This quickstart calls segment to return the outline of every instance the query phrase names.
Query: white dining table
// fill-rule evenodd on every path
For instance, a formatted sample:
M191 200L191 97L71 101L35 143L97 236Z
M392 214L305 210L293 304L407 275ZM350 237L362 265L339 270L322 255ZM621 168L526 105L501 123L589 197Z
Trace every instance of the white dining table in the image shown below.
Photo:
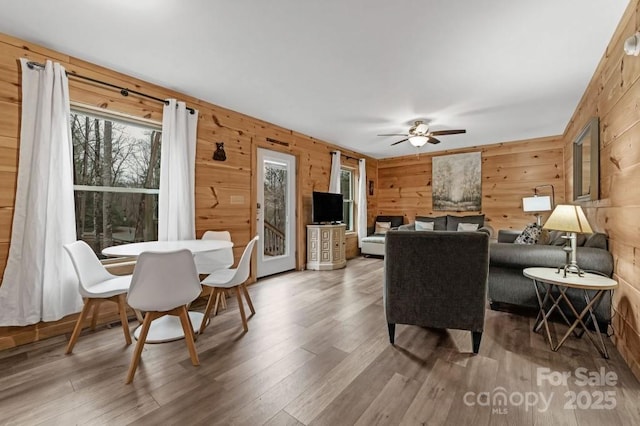
M186 249L192 252L192 254L210 252L234 247L231 241L215 240L199 240L159 241L151 241L131 243L108 247L102 250L102 254L109 257L136 257L145 252L167 252ZM160 343L178 340L185 337L179 318L173 316L167 315L152 321L146 340L147 343ZM189 311L189 316L195 333L198 333L201 323L204 318L204 313L193 311ZM138 340L141 330L140 325L134 332L134 337Z

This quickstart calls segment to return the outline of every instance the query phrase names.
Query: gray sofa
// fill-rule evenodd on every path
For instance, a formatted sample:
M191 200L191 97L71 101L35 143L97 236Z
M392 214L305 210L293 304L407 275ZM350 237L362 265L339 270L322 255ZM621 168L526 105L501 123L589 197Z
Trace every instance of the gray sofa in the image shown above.
M498 234L498 242L490 244L490 259L488 289L488 298L492 309L499 309L508 308L513 305L521 307L538 309L538 302L532 280L523 276L523 270L528 267L557 267L566 264L566 253L560 244L564 241L556 235L551 235L549 244L540 244L526 245L513 243L520 232L500 230ZM577 249L577 262L582 269L596 272L610 277L613 271L613 257L607 250L607 240L604 234L595 233L588 236L580 236ZM608 291L603 297L595 312L598 322L603 325L610 323L611 317L611 296ZM578 311L586 306L582 292L574 289L568 289L567 294Z
M388 232L386 238L386 250L384 268L384 303L389 332L390 342L395 343L395 324L409 324L427 327L469 330L472 332L473 352L478 352L484 324L489 255L489 236L482 232L458 232L442 231L420 232L404 232L399 230Z
M457 231L459 223L469 223L478 224L478 230L486 233L491 237L493 234L493 228L486 224L484 220L484 215L473 215L463 216L448 215L444 216L433 217L421 216L416 216L414 220L424 222L434 222L434 231ZM407 231L415 231L415 221L414 223L399 226L398 230Z
M369 255L380 256L384 256L385 252L385 234L374 234L375 226L371 227L368 227L367 237L362 239L361 254L365 256ZM403 224L404 218L403 216L385 216L381 215L376 217L375 222L391 222L391 229L395 230Z

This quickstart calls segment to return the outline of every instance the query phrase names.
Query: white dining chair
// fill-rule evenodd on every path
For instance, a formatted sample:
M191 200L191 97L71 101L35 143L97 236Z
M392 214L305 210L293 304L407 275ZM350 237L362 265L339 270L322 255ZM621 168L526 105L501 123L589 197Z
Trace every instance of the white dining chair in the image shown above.
M225 249L218 250L211 252L206 252L194 254L194 260L199 274L210 274L217 270L223 269L227 269L233 266L234 262L234 254L232 248L227 248ZM205 240L212 240L227 241L231 242L231 235L229 231L217 231L207 230L200 239ZM227 295L223 294L224 297L221 297L221 307L226 310L226 299Z
M194 255L194 259L198 273L201 274L210 274L219 269L227 269L234 265L234 256L232 247L211 252L198 253ZM201 239L206 240L212 240L231 241L231 234L227 231L211 231L209 230L204 233Z
M199 332L203 332L215 303L214 316L217 311L220 298L224 291L228 289L234 288L235 290L244 331L248 331L248 327L241 293L244 293L245 298L252 314L255 314L255 310L247 289L246 284L250 271L250 263L254 248L259 236L255 236L247 245L236 269L224 269L215 271L202 281L202 285L207 286L212 288L203 317Z
M77 241L63 246L70 257L78 278L80 295L84 298L84 305L80 315L77 320L71 337L66 349L66 354L70 354L82 330L84 321L93 307L93 316L90 329L95 330L98 315L100 302L107 300L117 303L120 317L127 345L132 343L127 319L125 297L131 282L132 275L117 276L110 273L106 270L89 245L83 241Z
M179 316L192 363L195 367L200 364L195 347L193 327L188 314L187 305L197 298L201 292L201 286L192 253L187 249L169 252L142 252L138 258L134 271L127 299L129 305L134 308L145 312L144 320L125 383L131 383L136 371L150 326L152 321L166 315Z

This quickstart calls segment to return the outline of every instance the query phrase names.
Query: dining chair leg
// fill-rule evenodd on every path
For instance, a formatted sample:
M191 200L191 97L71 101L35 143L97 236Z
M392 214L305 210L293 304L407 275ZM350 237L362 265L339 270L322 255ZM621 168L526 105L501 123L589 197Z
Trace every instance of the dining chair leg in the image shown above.
M185 341L187 345L190 355L192 363L195 367L200 365L198 357L195 346L194 335L193 329L188 313L186 306L183 306L179 312L179 317L181 321L182 326L185 337Z
M128 372L125 384L131 383L133 379L140 360L141 355L151 323L157 316L158 312L147 312L144 318L141 331L136 346L132 359Z
M221 290L221 298L220 303L221 309L227 309L227 303L226 299L229 297L228 290Z
M217 290L215 301L214 309L213 314L215 317L218 313L218 311L221 299L224 299L224 292L220 290Z
M128 325L128 321L126 311L126 294L121 294L117 296L118 308L123 329L127 345L130 345L132 342Z
M90 330L95 331L99 314L100 300L95 300L93 310L91 323Z
M255 310L246 285L246 284L243 283L241 286L246 299L248 305L252 314L255 314Z
M209 298L207 303L199 330L199 334L202 334L209 320L212 308L213 308L213 304L217 290L216 288L213 288L211 293L209 294Z
M241 293L240 286L237 286L235 290L236 290L236 294L241 317L244 331L247 332L248 328L247 321L244 308L244 302L243 304Z
M140 310L136 309L134 309L134 311L137 321L141 324L142 324L144 320L144 316Z
M93 306L94 300L90 298L86 300L80 315L73 330L72 335L66 349L65 354L69 354L72 353L73 348L78 338L83 327L83 324L89 312Z

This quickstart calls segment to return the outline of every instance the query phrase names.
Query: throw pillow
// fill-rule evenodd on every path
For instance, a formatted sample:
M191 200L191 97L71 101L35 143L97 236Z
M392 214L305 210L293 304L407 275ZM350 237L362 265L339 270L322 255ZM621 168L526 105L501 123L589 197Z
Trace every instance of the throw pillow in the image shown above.
M458 223L457 231L477 231L479 227L480 226L476 223Z
M550 238L550 240L549 245L560 246L564 246L566 242L566 239L562 237L566 234L565 233L560 231L553 230L549 232Z
M391 222L376 222L375 225L375 229L374 233L377 234L384 234L390 230L391 226Z
M404 216L384 216L380 215L375 218L376 223L377 222L390 222L391 224L391 228L396 228L403 224L404 220Z
M415 224L415 230L418 231L422 230L427 231L433 231L434 229L434 222L429 222L417 221L416 219Z
M580 233L578 233L577 236L576 244L579 248L580 247L584 246L586 241L587 241L587 235Z
M435 217L421 216L416 216L414 221L429 222L433 222L434 224L434 230L446 230L446 216Z
M550 231L550 245L563 246L568 243L566 238L563 238L567 235L566 232L558 231ZM587 239L585 234L578 233L576 240L576 246L580 247L584 245Z
M541 227L534 223L528 225L516 239L513 244L535 244L540 236L542 229Z
M542 229L538 238L536 242L536 244L541 245L549 245L551 241L550 231L546 229Z

